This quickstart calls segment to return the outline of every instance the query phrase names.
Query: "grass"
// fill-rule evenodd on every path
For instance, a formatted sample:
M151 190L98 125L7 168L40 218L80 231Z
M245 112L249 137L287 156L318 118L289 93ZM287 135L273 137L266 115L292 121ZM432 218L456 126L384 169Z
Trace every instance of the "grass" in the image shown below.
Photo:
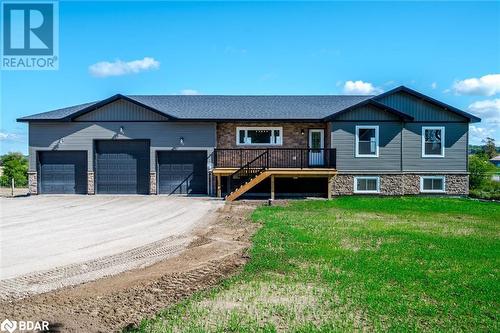
M296 332L379 331L468 331L499 331L500 268L500 204L464 199L410 197L400 198L342 197L331 201L297 201L286 207L260 207L253 213L253 219L263 225L254 237L250 260L243 272L211 290L197 294L183 302L164 310L154 318L143 321L135 332L267 332L288 331Z

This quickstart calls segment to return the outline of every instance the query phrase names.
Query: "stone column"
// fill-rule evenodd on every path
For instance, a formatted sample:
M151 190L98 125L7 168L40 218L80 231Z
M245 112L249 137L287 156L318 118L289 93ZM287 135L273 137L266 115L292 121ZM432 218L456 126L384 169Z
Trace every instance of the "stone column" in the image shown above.
M87 194L91 195L95 194L95 181L94 172L92 171L88 171L87 186Z
M29 194L32 195L36 195L38 194L38 190L37 173L38 172L34 171L32 172L28 172L28 180Z
M150 172L150 194L157 194L157 177L156 172Z

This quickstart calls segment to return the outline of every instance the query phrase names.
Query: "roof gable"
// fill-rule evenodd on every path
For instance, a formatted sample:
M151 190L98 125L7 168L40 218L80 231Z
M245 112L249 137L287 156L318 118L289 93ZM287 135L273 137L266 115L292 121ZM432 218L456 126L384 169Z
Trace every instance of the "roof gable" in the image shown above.
M399 87L374 97L373 99L383 104L401 111L413 117L417 121L427 121L431 122L436 121L464 121L477 122L481 120L478 117L463 111L406 87L402 86Z
M389 106L380 103L372 99L368 99L325 118L325 120L350 120L354 121L365 120L401 120L399 119L410 121L414 118Z
M88 112L86 112L74 118L74 121L166 121L170 120L164 115L158 113L137 104L124 99L119 99Z

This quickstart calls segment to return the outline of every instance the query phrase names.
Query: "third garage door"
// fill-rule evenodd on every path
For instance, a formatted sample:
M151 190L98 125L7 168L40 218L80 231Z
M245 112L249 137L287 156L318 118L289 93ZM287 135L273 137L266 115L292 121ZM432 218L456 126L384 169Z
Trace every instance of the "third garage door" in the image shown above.
M207 151L166 151L164 152L158 152L158 163L159 179L158 181L159 193L164 194L207 194Z
M96 187L97 193L104 194L149 194L149 170L150 163L149 156L150 152L149 147L149 141L145 140L106 140L106 141L96 141Z

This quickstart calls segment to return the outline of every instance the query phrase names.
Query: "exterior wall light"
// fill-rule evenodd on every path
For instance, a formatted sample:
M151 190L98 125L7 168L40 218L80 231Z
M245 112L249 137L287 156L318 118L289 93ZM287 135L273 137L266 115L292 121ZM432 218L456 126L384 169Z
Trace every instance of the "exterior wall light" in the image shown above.
M119 130L119 134L124 135L124 127L122 126L120 126Z
M184 145L184 137L180 137L179 141L180 143L180 145Z
M305 133L304 129L301 129L301 133L300 131L301 135L302 135L306 134Z

